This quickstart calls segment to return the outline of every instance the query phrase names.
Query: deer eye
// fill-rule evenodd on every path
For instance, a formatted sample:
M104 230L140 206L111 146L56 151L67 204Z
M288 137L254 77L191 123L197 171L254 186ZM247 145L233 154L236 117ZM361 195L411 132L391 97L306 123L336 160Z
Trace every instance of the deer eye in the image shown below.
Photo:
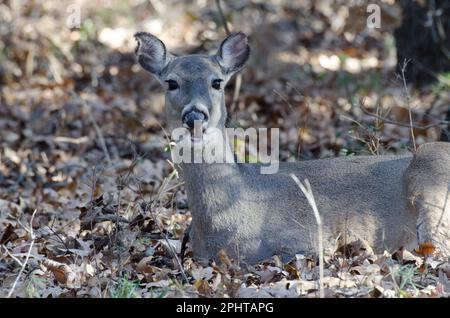
M220 79L216 79L212 81L212 87L217 90L221 89L221 84L222 80Z
M168 85L168 90L172 91L177 89L179 88L179 84L174 80L167 80L166 82Z

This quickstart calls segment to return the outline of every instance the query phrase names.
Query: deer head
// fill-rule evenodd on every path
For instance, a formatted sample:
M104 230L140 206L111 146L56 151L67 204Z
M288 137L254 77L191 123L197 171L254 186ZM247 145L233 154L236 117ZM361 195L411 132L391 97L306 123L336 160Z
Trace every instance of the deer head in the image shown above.
M204 133L210 128L224 129L227 115L224 96L224 88L232 75L241 70L248 59L250 51L246 34L240 33L234 33L228 36L221 44L216 54L212 55L189 55L177 57L168 52L163 42L149 33L141 32L134 34L138 42L136 53L140 65L155 76L166 88L165 98L167 119L170 129L184 127L193 133L194 129L194 123L199 122Z

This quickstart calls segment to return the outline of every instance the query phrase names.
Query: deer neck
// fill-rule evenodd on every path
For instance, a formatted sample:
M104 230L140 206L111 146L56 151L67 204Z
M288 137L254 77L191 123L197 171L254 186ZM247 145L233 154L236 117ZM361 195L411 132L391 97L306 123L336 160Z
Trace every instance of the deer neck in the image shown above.
M234 193L242 182L242 165L238 164L234 159L234 154L229 142L226 140L222 143L224 152L223 155L224 161L209 163L204 162L198 163L181 163L180 166L186 189L190 208L194 217L192 222L201 221L206 221L206 218L211 219L207 217L224 211L224 204L231 203ZM225 127L222 131L222 136L226 136Z
M239 167L235 160L234 154L230 144L226 137L226 131L224 127L220 132L225 139L223 140L214 140L215 145L209 144L208 147L214 147L216 151L220 149L221 154L217 156L218 160L214 160L209 156L209 152L204 148L201 149L201 158L202 162L194 163L186 163L182 162L180 165L185 182L187 188L192 190L199 189L203 189L212 186L215 182L222 181L226 175L235 176L239 175Z

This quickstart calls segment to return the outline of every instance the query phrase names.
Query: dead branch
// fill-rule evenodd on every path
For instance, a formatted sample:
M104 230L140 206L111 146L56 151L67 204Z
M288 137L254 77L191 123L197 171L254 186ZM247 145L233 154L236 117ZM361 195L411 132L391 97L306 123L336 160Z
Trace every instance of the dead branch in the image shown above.
M234 91L232 101L230 107L230 112L233 112L236 108L237 103L239 99L240 91L242 83L242 76L240 73L236 75ZM221 2L221 0L217 0L215 1L217 8L217 10L219 14L221 21L227 35L227 36L231 34L226 18L222 9Z
M72 93L76 98L80 100L83 106L87 112L89 117L89 119L95 130L99 140L100 144L101 147L103 151L109 166L111 167L112 166L112 162L111 157L107 148L105 140L103 136L103 134L94 117L92 113L91 109L85 100L80 96L73 93Z
M403 65L401 69L401 76L404 89L405 93L406 102L407 104L409 117L410 127L411 136L413 144L414 150L416 153L417 149L414 132L413 129L413 123L412 118L411 105L410 103L411 97L409 93L406 81L406 75L405 77L406 68L409 62L410 61L405 59L403 63Z
M20 278L28 262L34 244L35 238L33 230L33 226L32 226L35 215L37 213L37 209L35 209L31 217L30 224L30 226L28 230L30 234L31 241L26 257L18 274L6 298L10 298L13 293Z
M4 245L1 245L4 249L7 255L9 256L15 261L16 261L22 268L23 264L15 255L10 252L9 252L8 248Z
M181 262L183 262L185 257L185 253L187 248L187 244L189 240L190 236L191 228L191 223L186 229L184 233L182 241L180 254L181 260Z
M385 124L389 124L410 128L421 130L426 130L431 128L449 124L450 122L450 121L439 121L439 122L427 125L421 126L420 125L404 123L389 119L389 118L375 114L366 109L364 105L364 100L360 101L360 107L363 112L365 114L375 118L382 121Z
M156 225L163 236L165 240L169 250L176 261L180 269L181 275L185 283L190 283L184 269L182 262L178 256L176 251L173 247L168 238L167 234L164 230L162 225L158 221L156 216L154 213L154 204L159 202L160 198L164 192L168 191L167 186L170 181L176 176L177 170L173 170L173 172L166 178L164 178L163 182L160 187L155 197L151 202L147 202L142 194L142 190L139 184L141 198L145 204L146 208L148 208L150 213L154 220Z
M215 0L215 1L220 18L227 35L231 34L230 33L230 31L228 27L227 21L222 9L221 5L221 1L219 0Z

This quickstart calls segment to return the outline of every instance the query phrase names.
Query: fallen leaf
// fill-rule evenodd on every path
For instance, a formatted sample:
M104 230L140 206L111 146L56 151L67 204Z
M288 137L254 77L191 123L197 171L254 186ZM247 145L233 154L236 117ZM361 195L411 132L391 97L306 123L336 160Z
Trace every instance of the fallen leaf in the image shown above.
M7 243L18 238L17 234L14 231L14 227L9 223L6 228L3 234L0 239L0 244L2 244L2 245Z
M62 284L66 285L70 287L75 287L76 285L77 277L76 275L70 267L66 264L61 263L48 259L43 259L42 264L50 270L54 275L57 281Z
M436 248L434 244L430 242L424 242L419 245L419 248L415 250L415 252L421 255L426 256L431 255L435 252Z
M209 296L211 295L213 291L211 287L207 281L203 279L199 279L194 282L193 287L198 291L200 295L205 296Z
M229 266L233 263L231 261L230 259L225 251L226 250L221 249L218 253L218 256L220 260L224 265Z

